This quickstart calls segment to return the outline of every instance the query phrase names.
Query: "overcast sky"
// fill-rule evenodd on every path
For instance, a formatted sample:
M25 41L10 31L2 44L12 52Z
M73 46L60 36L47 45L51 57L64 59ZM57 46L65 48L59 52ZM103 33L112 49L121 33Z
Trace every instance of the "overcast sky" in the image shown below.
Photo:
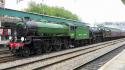
M71 11L75 14L77 14L82 21L89 22L98 22L111 21L115 22L116 21L125 21L125 7L122 3L121 0L44 0L44 3L43 0L32 0L33 1L37 2L38 3L42 3L46 4L50 6L56 6L63 7L70 11ZM6 0L6 8L9 8L17 10L22 10L22 9L27 7L28 2L31 1L31 0L24 0L20 2L17 5L17 0Z

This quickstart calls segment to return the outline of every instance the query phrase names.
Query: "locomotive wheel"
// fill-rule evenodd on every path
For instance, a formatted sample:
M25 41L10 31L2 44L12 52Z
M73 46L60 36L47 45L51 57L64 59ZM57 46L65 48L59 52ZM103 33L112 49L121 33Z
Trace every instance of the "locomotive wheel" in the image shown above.
M94 43L98 43L96 41L96 39L92 39L93 44Z
M65 41L64 46L63 44L64 49L69 49L70 48L68 42L69 41Z
M35 53L37 54L41 54L43 50L42 51L41 44L39 41L34 41L33 45L35 49Z
M41 48L37 48L36 53L37 54L41 54L42 53L42 49Z
M22 52L22 56L27 57L30 55L30 49L27 47L23 47Z
M64 49L69 49L69 46L66 42L64 45Z
M49 43L45 43L43 49L45 52L46 53L48 53L52 51L52 46L49 45Z
M55 51L58 51L62 49L62 44L60 40L55 40L55 42L53 48Z
M58 51L62 49L62 46L60 45L55 45L54 48L55 51Z
M17 50L12 49L11 51L11 55L18 56L17 52L15 51Z

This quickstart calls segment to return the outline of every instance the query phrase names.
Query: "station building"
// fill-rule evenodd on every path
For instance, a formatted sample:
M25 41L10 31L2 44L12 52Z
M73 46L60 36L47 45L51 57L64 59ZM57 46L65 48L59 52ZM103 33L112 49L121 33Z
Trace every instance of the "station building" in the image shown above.
M0 8L4 8L5 6L5 0L0 0ZM3 15L0 15L0 28L1 26L1 21L3 17ZM0 30L0 42L1 40L1 35L3 30L1 28Z

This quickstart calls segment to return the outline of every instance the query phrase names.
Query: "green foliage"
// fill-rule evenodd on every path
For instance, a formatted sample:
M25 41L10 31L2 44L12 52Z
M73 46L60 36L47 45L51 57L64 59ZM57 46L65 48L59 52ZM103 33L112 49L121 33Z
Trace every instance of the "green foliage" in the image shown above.
M55 7L51 7L44 4L37 4L34 2L30 2L29 5L29 7L25 9L24 10L28 12L30 12L42 14L52 16L60 17L69 19L78 20L79 20L77 15L74 14L67 10L63 8Z

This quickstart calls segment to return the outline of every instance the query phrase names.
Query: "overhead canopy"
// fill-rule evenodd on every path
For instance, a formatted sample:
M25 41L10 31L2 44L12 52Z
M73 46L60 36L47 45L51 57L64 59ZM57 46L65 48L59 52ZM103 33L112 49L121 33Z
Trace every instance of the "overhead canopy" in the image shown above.
M62 22L69 23L73 24L84 25L85 23L75 20L68 19L64 18L55 17L41 14L31 13L20 11L10 9L4 8L0 8L0 15L6 15L14 17L24 18L25 17L29 17L34 20L39 21L42 19L44 19L51 22Z

